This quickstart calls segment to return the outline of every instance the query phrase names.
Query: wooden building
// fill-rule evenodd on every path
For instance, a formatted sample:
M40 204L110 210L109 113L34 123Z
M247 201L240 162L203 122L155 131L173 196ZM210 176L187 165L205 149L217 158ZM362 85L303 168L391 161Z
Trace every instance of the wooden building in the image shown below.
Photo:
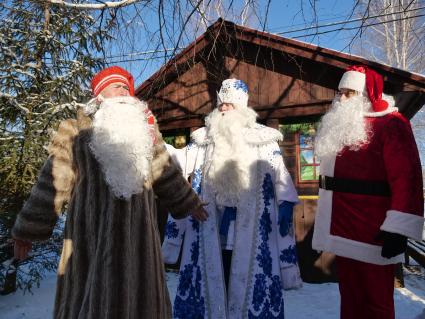
M219 19L202 35L136 89L136 95L147 102L157 117L162 132L168 141L179 145L187 142L191 131L203 125L203 118L216 106L216 93L224 79L232 77L238 78L246 82L249 88L249 104L259 113L259 122L282 130L285 137L281 145L286 165L292 176L301 199L301 205L296 205L295 220L298 253L303 280L309 282L321 282L335 279L332 263L333 256L316 252L311 248L312 228L314 220L318 189L318 164L313 155L312 142L317 122L330 106L340 79L345 69L350 65L363 64L371 67L383 75L385 83L384 92L395 96L396 105L406 117L411 118L425 103L425 81L424 77L343 53L294 40L236 25L230 22Z

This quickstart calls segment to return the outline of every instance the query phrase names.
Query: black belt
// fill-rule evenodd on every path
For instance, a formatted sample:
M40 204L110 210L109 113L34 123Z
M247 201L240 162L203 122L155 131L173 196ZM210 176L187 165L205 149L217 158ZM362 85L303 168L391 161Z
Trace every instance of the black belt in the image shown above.
M340 178L319 175L319 187L326 190L330 190L340 192L358 194L378 196L391 196L391 190L389 184L385 181L370 181L350 179Z

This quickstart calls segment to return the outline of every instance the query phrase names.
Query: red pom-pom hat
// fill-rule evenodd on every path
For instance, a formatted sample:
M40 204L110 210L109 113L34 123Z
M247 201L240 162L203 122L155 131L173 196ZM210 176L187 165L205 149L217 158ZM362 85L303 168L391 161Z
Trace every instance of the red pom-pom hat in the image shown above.
M128 86L129 90L130 96L134 96L134 80L131 74L124 69L118 66L112 66L102 70L93 77L91 84L92 91L94 96L98 96L106 87L113 83L122 83Z

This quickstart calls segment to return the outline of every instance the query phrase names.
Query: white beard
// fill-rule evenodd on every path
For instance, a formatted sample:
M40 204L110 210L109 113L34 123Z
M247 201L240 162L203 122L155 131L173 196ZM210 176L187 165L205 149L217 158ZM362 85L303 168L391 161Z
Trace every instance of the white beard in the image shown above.
M256 155L245 140L244 135L244 129L253 126L256 122L257 114L250 108L237 108L237 109L221 113L217 108L205 119L209 137L213 140L214 148L211 160L211 164L207 173L208 181L212 186L216 194L216 200L219 205L231 206L235 206L239 199L241 192L250 188L251 180L251 165L256 160Z
M369 130L365 123L364 117L364 113L369 111L371 107L369 100L362 96L355 96L341 102L339 98L335 98L333 102L332 107L323 117L315 140L315 154L320 157L327 156L336 156L345 146L352 150L358 150L363 145L368 143L369 139Z
M152 137L149 132L149 128L144 111L147 107L146 103L132 97L119 97L105 99L100 106L99 110L95 113L93 123L93 132L89 147L100 165L106 181L114 195L118 198L128 199L134 194L142 193L144 182L149 176L153 154L153 146Z

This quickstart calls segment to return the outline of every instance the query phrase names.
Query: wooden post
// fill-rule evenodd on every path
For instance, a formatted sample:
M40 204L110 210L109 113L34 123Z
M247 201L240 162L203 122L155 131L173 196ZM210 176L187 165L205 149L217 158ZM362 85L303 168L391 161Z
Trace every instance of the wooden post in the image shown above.
M402 263L398 263L397 265L396 263L395 270L394 287L397 288L405 288L404 283L403 268Z

